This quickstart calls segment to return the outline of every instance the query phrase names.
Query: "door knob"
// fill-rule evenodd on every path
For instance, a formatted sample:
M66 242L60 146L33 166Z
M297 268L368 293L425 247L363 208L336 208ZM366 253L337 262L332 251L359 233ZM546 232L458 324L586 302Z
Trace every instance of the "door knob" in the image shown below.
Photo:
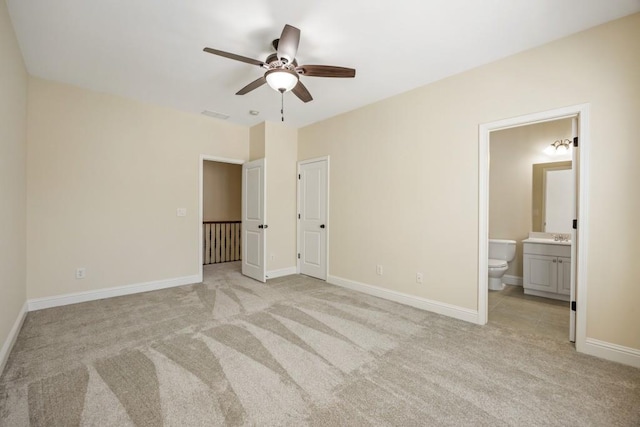
M261 229L267 229L268 227L269 226L265 224L262 224L258 225L258 228Z
M325 228L325 224L321 224L320 227L320 228L324 229Z
M268 227L267 223L266 225L265 223L263 226L264 229L267 229Z

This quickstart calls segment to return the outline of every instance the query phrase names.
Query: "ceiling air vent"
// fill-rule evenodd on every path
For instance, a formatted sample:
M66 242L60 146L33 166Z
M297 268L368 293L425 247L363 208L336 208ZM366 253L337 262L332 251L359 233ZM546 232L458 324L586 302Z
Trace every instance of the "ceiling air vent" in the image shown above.
M200 113L206 116L220 119L225 120L229 118L231 116L222 113L206 110L205 110Z

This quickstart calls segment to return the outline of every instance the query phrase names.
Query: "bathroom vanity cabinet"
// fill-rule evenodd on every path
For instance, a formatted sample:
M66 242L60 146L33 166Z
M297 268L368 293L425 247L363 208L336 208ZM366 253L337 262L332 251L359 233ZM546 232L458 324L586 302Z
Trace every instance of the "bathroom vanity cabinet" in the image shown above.
M549 243L527 242L532 239L523 240L523 245L524 293L526 294L568 301L570 300L571 266L571 246L569 242L557 242Z

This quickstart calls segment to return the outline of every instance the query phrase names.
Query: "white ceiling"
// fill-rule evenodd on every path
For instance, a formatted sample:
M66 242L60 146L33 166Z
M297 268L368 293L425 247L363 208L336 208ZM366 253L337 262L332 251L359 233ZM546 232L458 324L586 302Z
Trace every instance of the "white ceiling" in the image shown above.
M230 115L229 121L244 125L280 120L280 94L266 85L242 97L234 93L264 72L258 67L202 52L205 46L239 54L263 61L271 51L271 41L279 36L285 23L301 28L301 39L297 57L298 63L345 66L357 69L356 79L301 78L315 99L305 105L289 92L285 96L285 121L291 126L300 127L359 107L623 16L640 11L640 0L397 0L393 2L378 0L246 0L242 1L216 0L6 0L28 71L35 76L197 113L208 110ZM251 116L248 110L259 110L259 116Z

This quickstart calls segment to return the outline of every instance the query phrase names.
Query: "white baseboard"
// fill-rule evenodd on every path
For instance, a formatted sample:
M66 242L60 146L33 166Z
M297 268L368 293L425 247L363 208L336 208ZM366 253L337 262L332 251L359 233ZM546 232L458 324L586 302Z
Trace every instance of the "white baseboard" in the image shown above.
M170 279L96 290L28 300L23 305L0 351L0 375L4 369L11 351L28 312L48 308L73 304L89 301L186 285L200 282L199 275L193 275ZM479 324L478 312L473 310L395 291L334 276L329 275L327 279L328 283L410 306L444 315L461 320ZM581 351L586 354L635 367L640 369L640 350L606 342L588 337ZM296 273L296 266L268 272L268 278L276 278Z
M503 278L503 283L505 284L519 286L523 286L523 278L519 276L508 275L504 275Z
M199 275L187 276L162 280L102 289L61 295L57 296L32 299L28 300L28 310L32 311L61 306L96 300L126 295L157 290L201 282Z
M479 317L477 311L453 305L395 291L334 276L329 275L327 279L328 283L396 302L428 311L444 315L469 322L479 324Z
M28 305L26 301L25 301L7 337L0 350L0 375L2 374L6 365L9 356L17 338L24 321L26 317Z
M285 276L290 275L297 274L297 269L294 265L294 267L290 267L276 270L268 271L267 270L266 275L267 279L271 279Z
M592 338L586 338L585 344L583 350L584 353L601 358L638 368L640 368L640 350L615 344L610 343Z

